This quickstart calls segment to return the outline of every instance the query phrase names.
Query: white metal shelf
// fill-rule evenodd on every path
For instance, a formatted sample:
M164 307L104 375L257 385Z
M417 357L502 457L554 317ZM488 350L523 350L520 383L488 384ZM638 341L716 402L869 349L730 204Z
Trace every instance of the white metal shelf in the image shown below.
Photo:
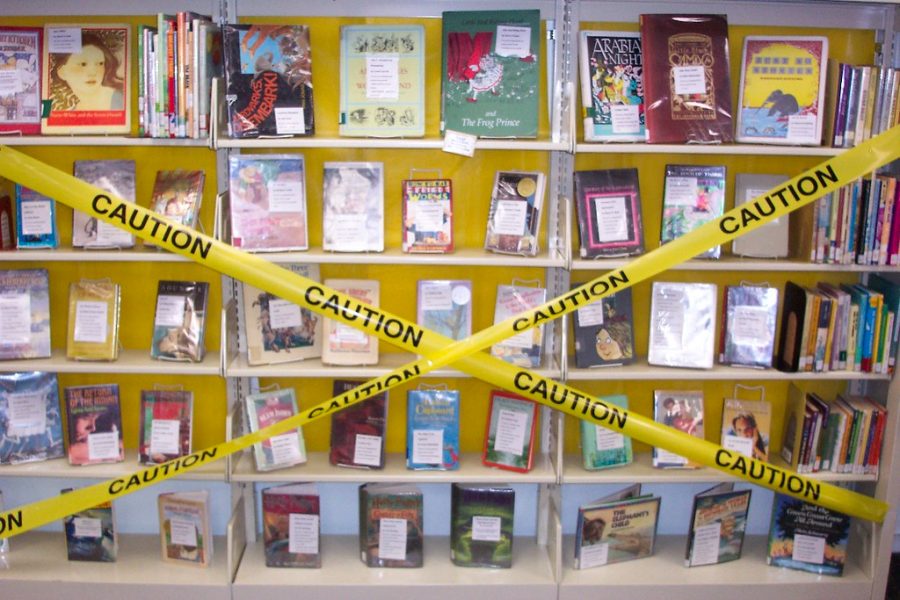
M51 135L18 136L2 135L0 139L0 145L17 146L116 146L171 147L189 147L208 148L210 143L209 139L132 137L111 135L59 136Z
M446 254L430 254L404 253L398 248L391 248L379 253L326 252L320 248L315 248L308 251L288 252L257 252L256 255L277 264L301 263L305 264L394 265L427 266L469 266L531 268L565 268L566 258L556 250L545 250L532 257L492 253L479 248L462 248Z
M0 361L0 372L12 372L32 370L61 373L99 373L122 374L179 375L189 376L210 375L221 375L220 358L217 350L207 352L202 362L196 363L190 362L164 361L151 358L149 349L145 350L131 349L120 351L118 361L79 361L66 359L66 349L53 349L51 358Z
M74 466L69 464L66 458L12 465L0 465L0 477L59 478L74 479L78 478L91 479L111 479L130 475L135 472L149 467L145 465L138 464L138 454L136 449L126 449L124 462ZM224 482L226 480L225 461L220 460L202 465L179 475L181 479L188 480Z
M422 138L365 138L308 136L310 137L285 137L238 139L223 137L216 138L215 147L222 149L283 149L302 148L355 149L442 150L444 143L443 138L426 137ZM479 150L512 150L537 152L570 151L569 143L553 142L548 140L506 139L491 139L479 138L475 145L476 154Z
M755 259L732 256L726 256L718 260L704 260L700 259L688 260L673 267L669 270L687 271L756 272L784 272L788 273L803 272L821 273L842 272L866 273L871 272L900 272L900 266L855 265L847 264L821 264L797 260L773 259ZM576 259L572 261L571 271L604 271L621 268L629 263L630 258Z
M650 144L637 142L635 143L578 143L575 147L575 154L655 154L678 155L783 156L812 156L825 157L834 156L844 151L844 148L836 148L817 146L800 146L745 144Z
M136 248L110 249L84 249L68 247L61 247L54 249L22 249L6 252L0 252L0 262L143 262L191 262L186 258L180 255L154 248L149 248L139 244Z

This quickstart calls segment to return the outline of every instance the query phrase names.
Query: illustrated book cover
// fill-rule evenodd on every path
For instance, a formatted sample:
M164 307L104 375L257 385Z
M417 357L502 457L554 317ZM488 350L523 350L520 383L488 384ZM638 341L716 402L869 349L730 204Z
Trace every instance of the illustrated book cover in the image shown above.
M297 405L295 393L293 388L265 390L245 396L245 404L250 432L256 432L269 426L289 418L297 414ZM258 471L271 471L307 462L307 455L302 430L299 428L274 436L253 445L253 451Z
M727 285L725 289L725 301L720 353L720 362L728 365L769 369L773 367L776 322L778 317L778 288L761 285Z
M49 275L47 269L34 269L12 270L8 269L0 270L0 360L46 358L51 356L50 328L51 324Z
M56 222L56 201L19 184L15 184L16 193L16 247L21 249L34 248L56 248L59 244L59 234Z
M492 391L487 418L482 463L487 466L519 472L527 472L532 470L538 425L539 406L533 401L502 391Z
M786 258L789 254L789 239L790 219L786 217L779 217L754 230L744 233L732 241L732 254L740 256L759 258ZM735 177L734 205L739 206L765 194L769 190L775 188L788 180L787 176L774 174L738 173Z
M159 464L192 453L193 392L178 390L141 390L139 437L138 444L139 463L148 465Z
M67 339L67 358L77 360L97 360L112 361L118 359L121 290L119 285L108 280L82 280L70 283L69 288Z
M726 482L715 486L694 496L685 557L685 566L690 567L723 563L739 559L741 555L751 496L751 489L734 490L734 483Z
M16 133L20 135L36 135L40 133L41 119L41 103L42 29L36 28L2 26L0 30L0 78L4 83L0 90L0 104L5 108L0 113L0 132Z
M56 373L34 372L0 374L0 464L16 464L62 458L65 454L62 415L57 377Z
M162 561L201 567L208 567L211 563L213 551L213 539L210 524L210 506L209 491L204 491L163 493L158 496L159 521Z
M715 325L717 317L717 289L716 284L668 282L654 281L652 289L648 359L648 364L661 366L712 369L715 350Z
M734 452L763 461L768 461L772 412L770 403L765 400L750 401L733 398L729 398L724 401L722 416L722 430L721 445L725 448Z
M344 252L384 252L384 168L381 162L325 162L323 176L324 186L322 200L323 222L323 249L327 251Z
M660 242L664 244L678 238L719 217L724 213L726 186L726 168L722 166L678 165L667 165L665 172L663 207ZM696 258L719 259L722 247L716 246L700 254Z
M207 303L209 294L209 283L200 281L173 281L161 280L158 284L151 350L151 357L156 359L191 362L201 362L205 356L204 336L205 332Z
M206 173L202 170L180 170L157 170L150 206L153 211L188 227L196 228L202 201Z
M431 279L417 281L417 323L429 330L458 341L471 336L472 306L472 282L468 280L444 280Z
M580 307L572 313L573 333L575 353L575 363L577 368L586 368L612 366L631 364L635 358L633 323L632 294L631 288L624 289ZM573 284L574 288L581 284Z
M704 439L704 398L702 390L654 390L654 420L658 423L671 427L700 439ZM659 447L653 447L653 466L659 468L695 468L700 466L681 456Z
M453 208L452 183L450 179L408 179L402 181L402 210L403 228L402 251L410 253L448 253L454 250L453 225Z
M493 252L529 256L535 256L539 249L539 234L542 209L545 193L545 176L542 172L498 171L495 177L488 216L485 249Z
M136 168L134 160L75 160L74 165L74 176L116 197L135 202L136 198ZM72 222L72 245L76 248L129 248L135 245L135 237L131 232L88 215L82 211L74 210Z
M781 494L776 493L773 503L768 541L767 564L825 575L841 576L847 559L847 549L852 519L848 515Z
M320 535L320 497L315 483L299 483L264 488L261 493L262 500L263 529L265 561L267 567L307 568L321 568Z
M380 483L367 483L359 486L359 530L360 556L363 563L370 567L383 568L415 568L424 566L423 495L419 488L412 484Z
M575 171L575 199L579 228L581 258L587 258L640 255L645 251L638 172L636 168L582 171Z
M367 469L382 469L385 464L384 442L386 433L388 407L386 391L371 397L332 414L329 460L331 465ZM336 396L349 391L364 382L337 379L333 384L333 395Z
M468 567L510 568L512 564L514 539L513 532L515 504L515 490L511 487L470 483L454 482L451 486L451 512L450 557L454 565Z
M588 503L579 507L576 528L575 557L574 569L584 569L647 557L653 554L660 503L661 499L648 494L642 494L639 483L618 492Z
M460 443L459 437L460 421L460 394L458 390L446 389L446 386L429 388L421 387L407 392L407 468L417 470L455 470L459 468Z
M118 537L113 506L111 501L107 501L99 505L64 516L63 523L66 538L67 556L69 561L108 562L116 562L118 550ZM74 491L70 488L61 490L63 494Z
M71 386L65 388L64 392L68 430L68 460L71 465L85 465L122 462L125 458L119 388L118 384L101 384L97 385Z
M521 332L491 346L491 355L515 365L530 368L539 368L542 361L543 333L543 325ZM497 289L494 317L494 324L499 323L524 311L537 307L546 301L546 288L540 287L528 287L521 285L512 285L500 284Z
M633 457L632 441L630 437L587 420L579 419L580 427L580 443L582 455L583 468L590 471L622 466L631 464ZM621 394L599 396L601 400L614 412L618 408L628 409L628 396Z
M579 65L584 132L585 141L594 142L644 141L646 137L643 90L643 67L641 38L639 32L583 30L579 32Z
M363 332L335 319L324 318L323 334L322 363L332 365L369 365L378 363L379 355L379 341L377 337L367 335ZM379 280L345 279L325 279L324 285L373 307L379 307L380 285Z

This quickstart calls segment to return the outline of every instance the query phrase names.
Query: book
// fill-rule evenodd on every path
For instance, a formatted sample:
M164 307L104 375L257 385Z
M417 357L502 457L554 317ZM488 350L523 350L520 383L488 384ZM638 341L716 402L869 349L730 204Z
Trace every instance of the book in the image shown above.
M732 253L741 256L757 258L786 258L789 254L789 218L781 217L773 220L756 229L742 234L732 241ZM788 180L788 176L750 173L738 173L735 177L734 205L738 206L764 195L767 191L775 188Z
M472 282L468 280L445 280L430 279L417 281L417 324L425 328L457 341L467 338L471 335L472 309Z
M542 361L543 333L543 325L521 332L491 346L491 355L513 364L529 368L539 368ZM499 323L524 311L537 307L546 301L546 288L540 287L529 287L514 284L510 285L502 284L497 286L497 292L494 316L494 324Z
M723 563L739 559L741 555L751 495L751 489L735 490L732 482L718 484L694 496L685 557L685 566L690 567Z
M208 491L202 491L162 493L158 497L158 504L162 561L201 567L208 567L211 563L213 552L213 540L210 524L210 500Z
M637 168L575 171L575 201L578 218L581 258L588 258L638 255L644 253L644 239L638 175Z
M247 351L247 361L249 365L276 364L298 361L322 356L323 317L307 309L245 283L243 283L243 299L244 317ZM319 267L315 264L291 264L282 266L295 273L314 281L319 281Z
M5 563L8 561L9 547L9 542L7 537L0 541L0 561ZM0 490L0 510L3 510L5 508L3 500L3 494Z
M704 439L704 398L702 390L654 390L654 420L658 423L671 427L700 439ZM659 468L695 468L700 466L679 455L659 447L653 447L653 466Z
M631 438L613 430L583 419L579 419L580 427L580 441L584 470L597 470L631 464L633 457L633 451ZM628 409L628 396L621 394L612 394L598 397L614 411L618 408Z
M779 333L777 367L780 371L791 372L803 371L805 347L803 340L805 326L804 321L807 314L807 294L803 287L791 281L787 281L784 288L781 317L781 328Z
M744 38L741 68L740 94L737 113L736 138L738 142L801 145L820 145L822 140L825 86L828 60L828 38L820 36L761 36L751 35Z
M892 375L896 369L897 354L900 343L900 285L894 280L880 274L874 273L869 275L867 286L874 291L883 295L885 309L894 312L895 316L893 327L886 335L885 343L886 349L887 373Z
M719 217L724 213L726 182L726 168L722 166L676 165L666 165L665 176L662 221L660 242L664 244L680 237ZM716 246L694 257L702 258L719 259L722 247Z
M339 134L344 136L399 137L423 137L425 130L425 34L423 25L380 24L376 25L345 25L341 27L340 46L340 101Z
M42 112L41 132L45 134L129 134L131 127L131 86L132 64L131 30L129 25L115 23L89 24L47 23L44 27L44 45L42 59L42 102L50 106Z
M537 138L538 119L541 29L539 10L444 11L442 18L442 49L441 132L450 130L483 137Z
M421 470L455 470L459 468L460 443L459 437L460 419L460 391L443 388L421 388L407 391L407 437L406 464L408 469Z
M0 91L0 104L5 108L0 113L0 132L18 133L20 135L35 135L40 133L41 117L41 103L42 29L35 28L2 26L0 30L0 68L4 84Z
M534 171L498 171L495 177L488 216L485 249L493 252L529 256L535 256L539 249L539 230L545 191L545 177L543 173Z
M402 201L403 237L401 247L403 252L414 253L451 253L454 247L452 183L450 179L408 179L402 181Z
M96 506L67 515L63 520L63 525L65 533L68 560L73 561L104 562L116 562L118 549L118 534L116 526L114 509L110 500ZM62 489L63 494L73 491L72 488Z
M228 134L234 138L248 138L282 136L309 136L314 134L314 108L311 63L311 45L309 28L303 25L275 24L224 24L222 28L226 104L228 113Z
M51 326L49 276L47 269L0 269L0 360L46 358L51 356L50 324Z
M117 197L134 202L136 197L136 169L134 160L75 160L74 165L74 176ZM135 245L134 235L130 231L122 229L76 209L73 213L72 226L72 245L76 248L129 248Z
M332 365L364 365L377 364L379 356L379 341L377 337L367 335L363 332L344 323L330 318L325 318L323 328L322 363ZM326 279L324 285L373 307L379 307L380 285L379 280L345 279Z
M158 283L151 349L151 358L162 360L201 362L205 356L204 336L205 332L207 303L209 294L209 283L200 281L172 281L162 280Z
M388 407L386 391L349 406L331 415L331 427L329 461L332 465L368 469L382 469L385 464L385 441ZM333 395L337 396L352 389L363 381L335 380L333 384Z
M412 484L378 483L367 483L359 486L359 536L361 561L370 567L399 568L413 568L423 566L424 557L423 496L418 487Z
M193 228L197 227L205 180L205 172L201 170L158 170L156 176L150 204L151 210L180 224Z
M0 250L13 250L16 246L16 233L14 230L14 217L16 210L14 203L13 194L9 193L6 185L0 179Z
M56 373L30 372L0 374L0 464L16 464L49 460L65 456L62 416Z
M482 457L482 463L491 467L520 472L527 472L532 470L537 433L539 408L535 402L507 392L492 390Z
M323 176L324 186L322 199L323 221L323 249L327 251L348 252L384 252L384 181L383 162L325 162Z
M574 569L584 569L647 557L653 554L660 503L661 499L650 494L642 494L639 483L618 492L579 506L576 528L575 556Z
M639 20L642 44L644 97L646 116L647 142L652 143L729 143L733 141L733 126L728 45L728 25L725 15L641 14Z
M456 566L471 567L508 568L512 567L514 532L515 490L511 487L470 483L454 482L451 486L451 512L450 559Z
M298 410L295 393L292 388L266 390L245 396L245 404L249 429L253 433L296 415ZM307 462L307 456L302 428L298 427L285 433L273 436L261 442L254 444L253 451L258 471L271 471Z
M632 288L624 289L580 307L572 313L573 332L576 368L584 368L614 366L631 364L635 358L632 299ZM575 288L581 284L572 284Z
M252 252L308 250L307 209L305 183L305 164L303 155L289 154L232 154L229 158L229 212L231 232L230 243L235 247Z
M710 369L713 365L715 342L714 336L716 316L717 288L716 284L667 282L654 281L652 287L648 363L652 365Z
M15 184L16 216L16 247L21 249L32 248L56 248L59 244L59 235L56 223L56 201L19 184Z
M138 463L149 465L159 464L192 453L193 392L177 390L141 390L138 450Z
M579 31L579 65L584 133L584 141L644 141L646 137L642 79L643 73L641 40L639 32L583 30Z
M721 444L724 448L748 457L763 461L768 461L769 453L771 418L771 404L765 400L752 401L730 398L724 401L722 416L722 431Z
M725 301L719 362L735 366L766 368L772 368L775 338L776 323L778 315L778 289L762 285L726 285L725 290Z
M78 360L101 360L112 361L118 359L119 347L119 333L121 290L119 285L108 280L82 280L71 283L69 287L67 336L67 358Z
M118 384L100 384L98 385L70 386L64 389L68 439L68 448L67 452L69 463L73 465L86 465L121 462L125 459L119 388Z
M847 546L852 522L848 515L781 494L776 493L773 501L767 550L767 564L774 566L806 571L822 575L841 576L847 558Z
M265 562L267 567L321 568L320 536L320 499L315 482L314 483L288 484L265 488L261 491Z

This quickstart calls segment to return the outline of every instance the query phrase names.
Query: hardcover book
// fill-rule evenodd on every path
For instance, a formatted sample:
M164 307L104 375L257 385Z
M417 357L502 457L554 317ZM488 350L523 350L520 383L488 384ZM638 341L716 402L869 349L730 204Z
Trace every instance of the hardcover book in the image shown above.
M658 423L671 427L700 439L704 439L704 399L702 390L697 391L665 390L654 390L654 420ZM695 468L700 466L681 456L659 447L653 447L653 466L659 468Z
M182 170L158 170L156 176L150 206L153 211L186 226L193 228L197 227L205 180L205 172L201 170Z
M723 563L739 559L741 555L751 495L751 489L734 490L734 484L729 482L717 485L694 496L685 557L685 566L689 567Z
M379 355L379 341L377 337L367 335L361 331L334 319L324 318L323 334L322 363L332 365L366 365L377 364ZM380 283L376 280L344 279L326 279L324 285L373 307L379 307Z
M384 252L384 182L383 163L369 162L325 162L324 167L324 187L322 199L323 215L323 249L327 251L346 252Z
M576 529L575 558L574 569L584 569L647 557L653 554L658 516L661 498L641 493L641 484L635 484L623 490L579 507Z
M262 489L262 500L263 528L265 560L267 567L310 568L321 568L320 535L320 499L315 482L283 485Z
M116 197L135 202L135 160L75 160L74 165L74 176ZM128 231L88 215L81 211L73 210L72 246L78 248L129 248L135 245L134 235Z
M663 208L660 242L664 244L680 237L721 216L724 211L726 183L726 170L725 166L666 165ZM721 251L720 246L715 246L694 258L719 259Z
M471 567L508 568L512 567L513 532L515 500L514 488L501 486L454 482L451 487L451 513L450 556L453 563L458 566Z
M118 538L112 501L108 501L96 506L68 515L62 520L66 537L67 555L69 561L110 562L116 562L118 549ZM62 490L63 494L73 491L69 488Z
M189 391L173 390L141 390L139 437L138 444L139 463L149 465L159 464L192 453L193 393Z
M15 464L48 460L63 457L65 452L63 441L62 415L56 374L40 372L0 373L0 464Z
M449 253L454 249L452 183L450 179L409 179L402 182L403 193L402 202L403 233L402 250L409 253Z
M774 348L776 323L778 315L778 289L772 287L752 285L727 285L725 291L725 301L720 362L728 365L772 369Z
M721 445L727 449L758 460L768 461L771 420L771 404L766 400L751 401L732 398L725 400L722 415L722 432Z
M423 137L425 127L425 34L423 25L386 24L382 25L349 25L341 27L340 66L340 136L399 137Z
M638 173L636 168L583 171L575 171L575 198L579 227L581 258L587 258L636 255L644 253L644 241Z
M56 212L55 201L19 184L16 184L16 247L21 249L30 248L56 248L59 244L59 236L56 221Z
M488 217L485 249L493 252L529 256L536 256L538 249L540 223L545 192L545 175L539 172L498 171L495 177Z
M210 524L210 514L209 491L162 493L158 497L159 520L162 557L163 561L202 567L208 567L211 563L213 551L213 540Z
M803 371L806 360L804 340L804 330L808 328L807 305L813 299L807 297L807 289L791 281L786 281L783 295L780 330L779 334L777 368L782 371L789 372Z
M537 138L538 120L541 22L539 10L448 11L443 13L442 54L442 131L450 130L485 137Z
M666 282L653 282L651 305L648 363L652 365L712 369L714 356L717 291L716 284Z
M459 425L460 395L458 390L421 388L407 391L407 468L417 470L454 470L459 468L460 443L459 438Z
M741 256L759 258L786 258L789 253L789 218L779 217L754 230L742 234L732 241L732 253ZM773 175L749 173L738 173L735 177L735 187L734 202L735 206L745 204L787 181L788 177L784 175Z
M641 14L640 19L644 74L643 82L646 117L647 141L651 143L729 143L733 141L733 131L727 21L725 15L675 14Z
M205 282L181 281L169 281L161 280L158 285L151 351L151 358L163 360L201 362L205 354L204 337L209 284Z
M50 322L50 301L49 276L46 269L7 270L0 270L0 360L46 358L51 357Z
M9 545L8 538L4 538L3 540L0 540L0 561L6 563L9 552ZM5 508L3 500L3 494L0 490L0 510L3 510Z
M472 307L472 282L468 280L431 280L419 280L418 284L417 305L417 323L423 327L457 341L467 338L471 335Z
M387 392L383 392L332 414L329 461L332 465L368 469L380 469L384 467L385 461L384 441L386 433L388 404L387 399ZM335 380L333 384L333 396L341 395L364 382L361 381Z
M225 80L225 99L228 111L229 135L235 138L249 138L279 136L306 136L314 134L314 110L311 65L311 46L309 28L303 25L247 24L227 24L222 27Z
M773 503L768 543L767 564L825 575L841 576L847 557L847 548L851 525L851 519L848 515L781 494L776 493Z
M632 294L631 288L625 288L608 296L596 300L577 309L572 315L576 368L585 368L631 364L635 357L633 325ZM572 284L576 287L581 284Z
M13 196L14 192L10 194L8 186L4 184L4 180L0 179L0 250L13 250L16 246L16 240L14 228L14 219L15 209ZM11 183L7 179L5 183Z
M584 131L584 141L644 141L646 136L643 91L643 66L640 34L636 32L581 30L580 35L579 62Z
M543 332L543 325L521 332L491 346L491 355L516 365L531 368L539 368L542 360ZM526 287L519 285L498 285L494 316L494 323L497 324L522 312L537 307L546 301L546 289L542 287Z
M532 401L503 391L492 391L485 437L482 461L486 466L520 472L527 472L532 470L538 423L538 405Z
M271 425L292 417L297 414L297 403L293 388L267 390L247 395L245 401L249 431L254 433ZM298 427L285 433L273 436L252 446L258 471L271 471L307 462L307 457L302 428Z
M264 155L232 154L229 159L230 244L249 252L308 250L307 209L305 183L305 165L303 156L294 154L270 154Z
M82 280L70 283L69 290L67 340L67 358L78 360L99 360L112 361L118 359L119 345L119 325L121 294L120 286L108 280Z
M42 102L49 105L42 113L41 132L45 134L129 134L131 126L131 95L132 53L130 25L124 24L73 24L49 23L44 26L44 45L42 63Z
M5 108L0 113L0 132L17 133L21 135L35 135L40 133L41 115L41 75L42 53L42 28L11 27L0 27L0 77L5 82L0 91L0 104Z
M121 410L118 384L102 384L98 385L71 386L64 389L68 429L68 460L71 465L85 465L122 462L125 458L124 449Z
M597 470L631 464L633 457L632 441L630 437L594 423L587 420L579 419L580 425L580 441L584 470ZM615 394L601 396L600 399L615 411L616 407L628 410L628 399L626 395Z
M380 483L366 483L359 487L360 558L368 567L406 568L422 567L424 558L423 495L417 486L410 484Z

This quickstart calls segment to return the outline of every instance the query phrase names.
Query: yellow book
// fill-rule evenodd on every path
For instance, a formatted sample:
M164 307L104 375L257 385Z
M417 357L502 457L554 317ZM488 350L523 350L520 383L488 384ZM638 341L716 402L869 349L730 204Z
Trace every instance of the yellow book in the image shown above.
M67 335L67 358L77 360L101 360L112 361L118 358L119 343L118 338L119 326L120 298L121 294L119 285L106 280L93 281L83 280L70 284Z

